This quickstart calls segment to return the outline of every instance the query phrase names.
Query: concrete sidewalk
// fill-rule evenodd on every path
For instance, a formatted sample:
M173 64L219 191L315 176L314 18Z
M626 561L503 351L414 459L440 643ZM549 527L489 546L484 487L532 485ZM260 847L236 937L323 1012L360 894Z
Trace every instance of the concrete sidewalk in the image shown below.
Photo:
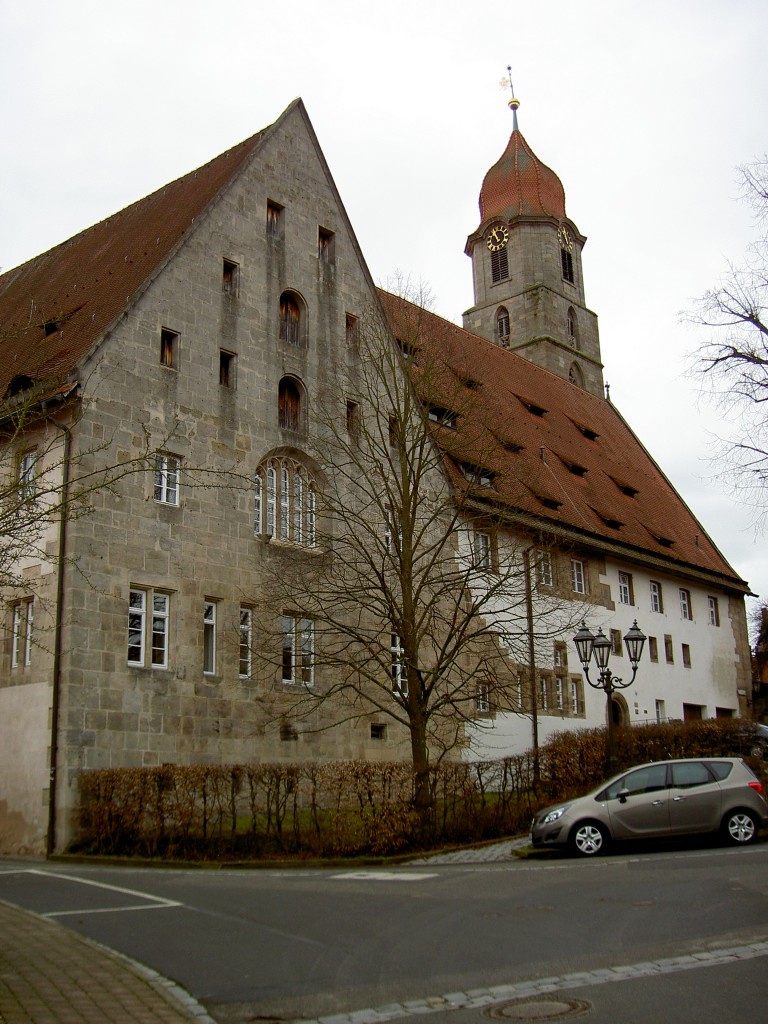
M53 921L0 901L0 1024L191 1024L215 1024L203 1008L183 990L148 968L83 937Z

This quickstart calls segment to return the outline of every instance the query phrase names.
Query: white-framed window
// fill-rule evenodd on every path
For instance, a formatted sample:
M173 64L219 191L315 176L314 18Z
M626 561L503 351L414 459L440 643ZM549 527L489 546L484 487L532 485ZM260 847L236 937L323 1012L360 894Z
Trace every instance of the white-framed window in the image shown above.
M555 700L557 709L562 712L564 709L564 687L562 678L557 677L555 681Z
M630 605L634 604L632 575L625 572L618 572L619 590L619 603Z
M650 580L650 589L651 611L658 613L663 613L663 596L661 582Z
M312 686L314 681L314 625L312 620L285 614L282 620L282 682Z
M708 596L708 606L709 624L718 627L720 626L719 606L718 599L712 596Z
M305 468L291 458L269 460L258 469L255 479L254 502L254 532L258 535L277 536L280 540L311 547L316 545L316 494L313 480Z
M584 709L582 685L580 681L572 679L570 684L571 694L571 706L572 714L577 716L584 714Z
M252 671L253 625L253 609L241 606L239 612L239 678L250 678Z
M586 594L585 573L585 566L583 561L578 559L571 559L571 573L572 591L581 594Z
M655 702L655 706L656 722L661 723L666 722L666 709L664 700L656 699Z
M679 589L680 608L681 618L687 620L692 620L692 604L690 591L684 588Z
M15 603L12 608L12 628L11 665L12 669L31 665L34 607L34 599L27 599Z
M404 698L408 696L408 689L407 674L403 647L399 634L391 630L390 652L391 658L391 669L392 691L394 695Z
M490 684L486 682L477 684L476 697L476 712L479 714L490 714L491 709L490 698Z
M475 531L473 538L473 558L474 566L481 569L488 570L492 569L492 558L491 537L489 533L482 531Z
M210 601L205 601L203 611L203 670L205 674L214 674L216 670L216 629L217 607L216 602Z
M548 681L545 677L540 677L539 684L540 706L543 711L547 711L549 706Z
M567 649L565 644L559 641L554 643L553 654L554 667L559 670L567 670Z
M552 557L550 551L543 551L538 553L536 561L536 572L538 585L552 587L554 578L552 561Z
M518 709L523 710L523 682L522 673L517 673L515 684L515 692Z
M36 484L38 452L35 450L30 450L19 455L17 480L19 500L24 501L34 499L36 494Z
M170 594L136 587L130 589L128 619L128 665L164 669L168 668Z
M157 503L179 506L179 481L180 459L176 456L168 454L160 454L155 457L154 484L154 499Z

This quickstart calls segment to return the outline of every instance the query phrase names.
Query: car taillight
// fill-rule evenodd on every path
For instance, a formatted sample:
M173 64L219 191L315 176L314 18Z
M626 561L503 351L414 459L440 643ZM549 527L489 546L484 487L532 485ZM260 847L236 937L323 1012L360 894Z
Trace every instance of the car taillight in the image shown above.
M764 795L763 785L759 782L755 781L749 783L749 787L757 791L761 796Z

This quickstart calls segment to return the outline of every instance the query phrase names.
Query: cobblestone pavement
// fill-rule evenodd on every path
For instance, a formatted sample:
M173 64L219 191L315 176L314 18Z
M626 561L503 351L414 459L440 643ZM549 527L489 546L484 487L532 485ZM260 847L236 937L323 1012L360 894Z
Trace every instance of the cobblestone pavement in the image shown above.
M514 850L529 846L531 841L526 837L519 837L514 839L497 842L478 847L461 849L442 854L432 855L410 861L409 864L440 864L489 863L509 861L514 858Z
M215 1024L205 1010L183 990L154 972L52 921L0 901L0 1024L191 1024Z

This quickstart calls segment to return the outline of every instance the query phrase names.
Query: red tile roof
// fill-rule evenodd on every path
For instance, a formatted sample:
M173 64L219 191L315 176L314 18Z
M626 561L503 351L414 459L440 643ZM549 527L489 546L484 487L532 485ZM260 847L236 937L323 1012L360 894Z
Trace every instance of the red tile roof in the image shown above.
M539 366L384 291L379 293L395 336L415 347L419 389L426 400L458 414L455 429L437 425L433 431L457 487L466 488L462 467L476 467L492 474L493 486L472 489L479 502L501 506L534 527L567 535L572 541L656 563L673 571L713 574L725 585L744 591L748 586L738 577L613 405Z
M550 216L560 219L565 217L565 192L557 174L539 160L526 141L520 131L515 129L502 156L487 173L484 179L479 198L481 224L498 215L510 218L517 216Z
M10 381L19 376L38 380L67 376L128 305L137 297L222 189L246 161L265 134L265 129L190 173L39 256L0 277L0 335L5 353L0 368L0 397L6 393Z

